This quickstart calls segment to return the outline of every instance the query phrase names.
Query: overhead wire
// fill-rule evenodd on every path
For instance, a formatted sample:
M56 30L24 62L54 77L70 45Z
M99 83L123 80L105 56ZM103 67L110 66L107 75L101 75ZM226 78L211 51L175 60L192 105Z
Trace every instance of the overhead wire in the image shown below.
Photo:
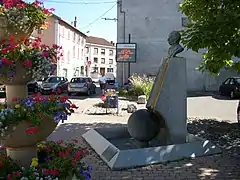
M84 27L80 29L85 29L93 25L94 24L103 17L116 6L117 3L114 4L114 5L101 15L96 19Z

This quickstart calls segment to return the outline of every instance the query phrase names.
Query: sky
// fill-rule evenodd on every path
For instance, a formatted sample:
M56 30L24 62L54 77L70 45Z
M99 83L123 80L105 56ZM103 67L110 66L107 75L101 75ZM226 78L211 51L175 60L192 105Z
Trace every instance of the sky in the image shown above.
M105 20L101 18L117 18L117 0L38 0L42 2L46 8L54 8L55 12L54 13L70 24L74 19L75 15L77 18L77 28L84 33L89 36L95 36L104 38L108 40L108 41L112 41L116 42L117 36L117 22L113 20ZM28 0L28 2L32 2L34 0Z

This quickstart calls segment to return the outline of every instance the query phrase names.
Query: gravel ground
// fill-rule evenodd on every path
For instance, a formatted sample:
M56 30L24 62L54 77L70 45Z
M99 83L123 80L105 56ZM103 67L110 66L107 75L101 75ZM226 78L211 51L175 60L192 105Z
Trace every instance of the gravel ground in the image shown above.
M209 140L223 149L224 153L228 153L230 156L234 156L235 157L240 158L240 128L239 124L235 123L231 123L224 121L219 121L215 119L207 119L189 118L188 121L188 129L189 133L195 134L195 135Z
M105 108L101 107L101 100L97 103L92 106L85 111L85 114L88 115L105 115L120 116L124 116L129 113L127 113L127 105L130 104L134 104L138 107L136 108L145 108L144 105L137 105L136 103L125 100L119 100L118 103L118 109L116 108Z

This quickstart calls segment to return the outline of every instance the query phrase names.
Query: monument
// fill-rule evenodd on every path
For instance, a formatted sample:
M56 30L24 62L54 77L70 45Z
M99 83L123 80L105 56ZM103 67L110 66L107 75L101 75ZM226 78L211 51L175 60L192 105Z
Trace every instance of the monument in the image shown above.
M177 57L177 54L181 53L184 49L180 44L181 36L178 31L174 31L169 34L168 40L170 47L168 53L168 57L163 59L161 63L160 68L157 75L148 101L145 109L136 110L129 118L127 127L109 128L99 128L93 129L83 134L83 137L87 142L108 165L111 169L122 169L159 163L168 161L172 161L181 159L214 154L222 152L221 150L209 141L200 138L188 133L187 130L187 94L186 59L182 57Z

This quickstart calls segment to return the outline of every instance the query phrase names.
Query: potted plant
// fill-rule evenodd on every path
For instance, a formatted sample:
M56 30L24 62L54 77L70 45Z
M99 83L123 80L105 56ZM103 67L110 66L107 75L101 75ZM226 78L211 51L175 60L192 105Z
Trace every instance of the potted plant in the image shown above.
M5 151L0 152L0 178L5 179L13 179L17 180L24 179L49 179L70 180L74 177L75 179L90 180L91 178L90 172L92 168L81 161L88 154L88 150L76 146L77 140L73 140L70 143L62 141L54 142L55 141L42 142L38 144L37 148L37 152L38 152L36 157L32 158L31 164L27 167L22 167L15 163L12 159L8 157Z
M17 163L27 167L30 163L32 158L36 156L36 144L40 141L45 140L54 130L59 120L65 120L71 113L73 108L78 108L69 102L66 97L59 98L52 96L45 98L38 95L33 97L27 97L27 83L34 78L40 78L50 73L52 64L56 63L60 56L61 47L55 45L49 46L42 44L40 39L32 40L26 37L31 34L32 30L40 28L45 24L46 20L51 14L47 9L43 8L39 2L27 3L17 0L3 0L0 6L0 65L0 83L6 84L6 103L0 105L0 139L4 144L8 156Z
M0 3L0 40L4 40L6 41L10 35L15 37L15 39L19 40L23 40L29 37L33 31L33 30L46 27L46 21L51 15L51 11L54 9L48 9L44 8L42 3L37 1L36 1L32 3L27 3L21 0L1 0Z

